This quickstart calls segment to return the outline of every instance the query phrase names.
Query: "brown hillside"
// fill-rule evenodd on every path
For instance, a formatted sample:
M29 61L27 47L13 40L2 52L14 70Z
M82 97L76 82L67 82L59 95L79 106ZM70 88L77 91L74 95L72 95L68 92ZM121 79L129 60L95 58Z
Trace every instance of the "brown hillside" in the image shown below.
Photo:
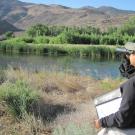
M120 10L112 7L108 7L102 6L104 7L95 8L88 6L76 9L71 8L59 5L50 5L36 4L26 3L16 0L1 0L0 5L0 15L1 19L4 19L12 24L18 28L25 29L30 26L34 24L41 23L51 25L57 25L76 26L81 26L90 25L92 26L101 28L103 30L110 26L119 26L125 22L126 21L128 21L131 16L135 16L135 12L134 11L130 11Z
M0 34L2 34L8 31L21 31L15 27L11 24L4 20L0 20Z

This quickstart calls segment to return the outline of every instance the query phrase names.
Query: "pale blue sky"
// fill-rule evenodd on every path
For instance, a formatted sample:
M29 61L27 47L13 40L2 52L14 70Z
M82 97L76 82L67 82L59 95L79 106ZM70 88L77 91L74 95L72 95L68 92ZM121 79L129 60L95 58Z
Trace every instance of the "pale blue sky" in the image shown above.
M104 5L105 6L110 6L121 9L130 10L134 10L135 12L135 0L19 0L22 1L27 2L47 4L47 5L52 4L57 4L70 7L77 8L84 6L88 6L99 7Z

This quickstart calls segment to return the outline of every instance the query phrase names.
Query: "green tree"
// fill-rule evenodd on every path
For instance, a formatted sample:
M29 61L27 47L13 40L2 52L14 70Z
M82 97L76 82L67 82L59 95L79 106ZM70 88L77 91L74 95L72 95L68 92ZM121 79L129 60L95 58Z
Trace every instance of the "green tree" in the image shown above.
M14 37L14 33L11 31L9 31L5 33L5 36L7 39L12 38Z
M119 33L123 34L121 35L127 34L131 36L131 35L135 35L135 17L132 18L120 28L119 29Z
M27 30L27 34L32 37L41 36L45 36L49 35L49 30L48 26L42 24L39 24L35 25L31 27Z

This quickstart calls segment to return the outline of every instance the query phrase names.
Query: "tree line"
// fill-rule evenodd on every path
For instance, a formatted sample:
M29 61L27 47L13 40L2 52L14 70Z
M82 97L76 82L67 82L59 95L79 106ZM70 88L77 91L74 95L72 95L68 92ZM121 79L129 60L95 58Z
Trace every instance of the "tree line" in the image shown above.
M131 42L135 42L135 17L133 18L132 18L127 22L120 27L109 27L107 31L102 31L98 28L93 27L89 26L82 27L78 27L72 26L74 27L60 26L49 26L42 24L37 24L33 26L32 26L26 30L26 36L23 37L22 40L27 43L38 43L57 44L94 44L117 45L122 45L129 41ZM9 33L5 35L7 36L11 36L13 34Z

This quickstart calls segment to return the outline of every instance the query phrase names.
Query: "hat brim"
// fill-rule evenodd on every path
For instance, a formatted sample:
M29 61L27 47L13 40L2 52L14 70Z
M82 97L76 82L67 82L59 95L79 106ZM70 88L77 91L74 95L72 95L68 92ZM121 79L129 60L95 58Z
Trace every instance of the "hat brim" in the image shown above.
M130 51L135 51L135 43L129 42L127 43L126 43L124 47L126 47L124 48Z

